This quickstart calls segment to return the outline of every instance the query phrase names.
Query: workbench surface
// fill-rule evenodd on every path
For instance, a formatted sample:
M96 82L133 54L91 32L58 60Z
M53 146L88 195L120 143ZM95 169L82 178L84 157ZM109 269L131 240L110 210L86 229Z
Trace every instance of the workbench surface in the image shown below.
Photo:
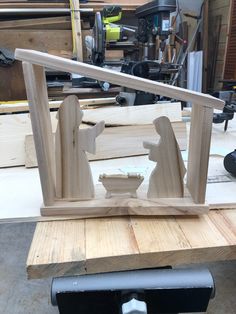
M40 221L37 225L27 262L27 269L29 278L37 278L66 275L91 273L172 265L177 265L189 263L236 259L236 208L236 183L234 178L228 182L219 182L228 175L223 166L223 156L235 149L236 137L236 120L229 124L228 132L223 133L223 125L214 125L211 152L210 164L208 176L212 179L220 178L218 183L209 183L207 187L207 200L213 209L216 204L222 204L222 208L228 208L226 203L231 204L231 209L213 210L207 215L196 217L166 217L132 218L126 217L99 219L65 220L61 218L40 217L39 209L42 202L42 197L37 169L12 168L0 170L0 188L1 192L0 205L0 221ZM93 173L97 179L100 173L112 171L131 172L141 172L147 178L154 164L145 156L95 162L91 163ZM187 158L186 152L183 159Z
M169 265L173 266L183 264L236 259L236 210L215 210L206 215L198 217L170 217L148 218L116 218L75 220L44 222L38 222L29 254L27 264L28 278L34 278L93 273L163 266Z

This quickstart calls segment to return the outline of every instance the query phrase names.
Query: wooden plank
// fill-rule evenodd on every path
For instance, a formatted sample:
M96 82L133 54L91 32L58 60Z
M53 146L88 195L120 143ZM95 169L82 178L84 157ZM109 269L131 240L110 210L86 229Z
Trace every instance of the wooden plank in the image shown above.
M3 101L17 99L17 100L26 99L25 85L24 82L22 70L22 66L21 62L17 61L15 61L12 66L8 67L0 67L0 77L5 79L0 79L0 101Z
M55 273L63 275L77 274L75 273L81 274L86 272L84 260L85 260L85 241L84 237L85 229L85 222L81 220L82 221L70 221L66 225L64 221L58 222L46 222L36 226L35 234L32 242L27 261L27 266L28 276L31 278L37 278L41 276L46 277L51 273ZM49 256L54 260L51 264L46 267ZM61 259L64 259L64 265L62 269L60 265ZM35 262L37 263L37 267L31 266ZM63 252L57 248L64 247ZM51 234L55 234L55 237L51 238ZM73 246L76 242L76 247Z
M175 103L168 103L148 105L135 106L119 107L113 107L99 108L97 109L84 111L83 122L88 123L95 123L104 118L106 125L143 125L152 124L153 120L159 117L163 116L167 116L170 120L172 122L182 121L181 102Z
M55 164L53 150L54 143L53 142L52 131L49 108L48 107L48 99L46 81L44 68L30 64L26 62L23 62L23 69L25 81L27 96L29 102L32 127L34 134L34 139L36 146L37 157L39 165L41 185L43 194L44 204L50 205L53 204L55 197L55 175L54 166Z
M39 65L63 71L67 71L72 73L76 73L88 77L112 83L134 89L161 95L184 101L189 101L202 106L219 109L223 109L224 105L224 102L211 96L177 87L133 76L123 73L117 72L103 68L98 67L57 57L47 54L35 51L19 49L16 49L15 53L15 57L17 60L26 61Z
M48 223L42 222L38 223L27 261L27 271L30 279L56 276L91 273L158 267L169 265L175 266L183 264L216 261L231 260L236 258L235 218L236 210L222 211L226 219L219 219L219 211L213 211L209 214L200 218L196 217L182 218L165 217L159 218L115 218L80 220ZM86 250L84 255L84 243L86 243ZM82 227L85 221L85 229ZM80 236L75 236L80 232Z
M212 211L208 214L209 218L214 224L224 237L230 245L234 245L236 241L236 211L234 210L222 210L218 211Z
M180 227L176 222L176 218L170 216L167 220L166 217L152 218L131 218L132 225L134 232L135 237L139 246L140 253L164 251L168 251L190 249L191 247L183 232ZM155 241L156 238L159 241Z
M91 200L80 202L75 199L74 201L62 200L55 201L55 203L51 206L41 206L41 214L44 216L75 216L80 218L114 216L125 216L127 215L132 216L143 215L147 216L172 215L200 215L209 211L209 206L206 204L195 204L188 195L187 190L184 198L155 198L151 199L147 198L147 191L148 187L145 183L141 185L137 192L137 198L132 198L125 196L117 196L107 199L104 197L106 192L104 188L100 183L95 186L95 198Z
M29 110L28 102L27 101L17 102L16 103L12 102L4 102L4 101L0 103L0 114L3 113L9 113L24 112L22 111L28 112ZM80 99L80 104L82 109L86 109L86 107L101 106L109 104L115 104L116 102L116 98L114 97L107 97L105 98L98 98ZM59 108L62 101L49 101L49 108L52 109L57 109Z
M91 154L87 154L90 161L124 157L146 155L148 151L140 144L144 141L158 141L159 136L155 134L155 131L152 125L145 125L143 126L134 126L112 127L105 128L104 132L97 138L97 150L95 155ZM33 139L33 135L26 135L25 140L25 157L20 155L14 159L14 163L20 163L19 159L21 158L23 164L28 168L35 167L37 166L37 161L34 143ZM186 150L187 144L186 124L183 122L174 122L172 125L177 141L181 150ZM16 145L14 142L14 147L10 147L10 143L2 150L6 152L0 156L0 167L3 161L2 159L4 156L5 162L9 164L10 156L16 156L15 149ZM8 151L10 155L7 161L5 157ZM0 137L0 147L4 147L1 144L2 142ZM52 123L54 125L53 120Z
M197 218L197 219L188 219L188 217L176 217L176 220L178 224L188 240L189 244L190 242L191 247L196 248L208 247L209 243L213 246L217 246L217 243L221 243L221 245L225 245L225 247L228 243L227 241L212 222L208 215L202 215ZM197 220L198 223L196 223L196 220Z
M33 139L32 138L32 128L29 114L25 113L26 114L20 114L0 115L0 148L1 152L0 159L0 167L4 167L25 165L34 167L37 166L36 156ZM156 141L157 137L155 133L153 125L134 126L110 128L106 128L105 133L98 137L97 154L93 155L89 154L89 160L95 160L128 156L133 156L147 154L146 150L142 146L142 141ZM172 124L181 150L185 150L187 145L186 126L184 122L177 122ZM53 133L54 131L55 134L57 122L56 117L56 112L50 112ZM86 107L87 100L81 101ZM55 104L58 108L61 101Z
M211 108L197 106L196 104L193 104L191 115L191 123L189 145L188 167L187 170L187 186L191 195L193 199L196 203L205 203L205 198L207 179L209 157L211 136L212 129L213 109Z
M28 8L33 9L40 8L44 9L49 8L57 9L64 8L68 8L69 10L69 3L62 3L58 2L58 3L54 2L54 3L45 2L31 3L27 2L11 3L6 2L8 3L0 3L0 9L8 9L13 8L11 9L22 8L20 9ZM104 5L104 2L99 3L101 2L93 1L95 2L81 3L80 5L81 9L88 9L86 8L92 9L95 11L99 11L99 12L103 9ZM127 3L127 1L122 1L122 10L125 11L135 11L138 6L140 6L140 1L136 1L131 3ZM146 0L141 2L142 4L146 3ZM106 1L106 5L107 4L111 3L108 1ZM120 1L119 4L121 4Z
M132 269L132 261L129 260L129 256L138 254L139 250L136 242L132 232L132 227L129 219L120 218L119 216L115 218L95 219L87 219L85 223L86 233L85 232L86 244L86 260L88 260L88 264L86 262L87 272L102 272L106 267L107 271L112 270L120 265L120 261L117 260L117 256L125 255L123 260L126 270L127 266ZM95 267L93 260L98 259ZM108 255L109 257L107 261Z
M80 5L79 1L74 0L70 0L71 16L72 31L73 43L73 53L75 54L78 61L83 61L83 52L82 37L81 24L80 15L79 8L80 10Z
M38 49L42 51L57 50L72 51L72 38L70 30L8 30L7 32L4 30L0 30L0 41L2 46L9 49L21 48L34 49Z
M71 30L71 24L70 17L68 16L64 16L60 17L53 17L28 19L12 20L0 21L0 30L7 29L7 30L14 29L18 30L21 29L52 29L59 30L57 29Z

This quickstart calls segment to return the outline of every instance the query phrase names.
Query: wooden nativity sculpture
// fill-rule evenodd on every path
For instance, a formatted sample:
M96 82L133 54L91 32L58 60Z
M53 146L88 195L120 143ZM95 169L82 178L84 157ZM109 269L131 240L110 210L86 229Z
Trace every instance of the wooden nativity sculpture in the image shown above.
M56 197L61 198L79 200L86 200L94 198L94 187L92 175L89 163L85 152L95 154L95 140L97 136L101 134L105 126L104 121L99 122L94 127L84 129L80 129L80 125L82 121L83 113L80 107L79 102L77 97L72 95L65 98L58 111L57 115L58 123L56 132L55 145L56 175Z
M170 198L168 197L177 198L182 198L184 195L184 186L183 179L186 172L185 166L182 157L174 132L169 119L166 117L161 117L154 120L153 123L157 132L160 136L159 144L154 144L147 142L143 143L144 148L149 149L149 159L157 163L155 168L152 173L149 180L149 185L147 194L148 198Z
M204 94L165 84L94 66L31 50L16 49L15 58L23 62L23 70L29 106L43 196L42 215L58 215L62 216L71 215L78 217L97 217L127 215L165 215L202 214L208 211L209 207L205 200L209 156L213 114L213 108L223 110L224 102L209 95ZM157 163L150 177L149 186L143 184L138 188L137 199L129 196L111 196L110 190L105 199L105 193L100 183L95 194L90 167L85 152L95 153L95 139L104 130L104 122L100 122L96 125L87 129L81 129L82 112L80 109L78 99L74 96L70 96L65 99L58 112L58 124L55 143L53 138L44 67L79 74L87 77L146 92L160 95L192 103L187 173L170 122L165 116L153 121L157 132L161 138L158 144L144 143L144 147L149 150L149 159ZM101 177L104 187L109 180L115 188L115 192L124 192L123 180L128 184L132 179L133 185L126 189L136 198L136 189L142 182L143 178L137 175ZM120 187L113 182L120 179ZM182 183L186 171L186 184Z

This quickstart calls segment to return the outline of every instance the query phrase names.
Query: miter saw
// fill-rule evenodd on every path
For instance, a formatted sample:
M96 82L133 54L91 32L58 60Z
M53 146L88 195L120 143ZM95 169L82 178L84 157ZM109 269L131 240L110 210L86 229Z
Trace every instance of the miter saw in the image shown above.
M122 10L120 6L109 6L104 8L102 12L97 12L95 16L95 21L93 31L93 36L86 37L86 45L90 55L90 59L93 64L99 66L105 66L109 64L105 58L105 53L106 49L122 49L126 52L124 58L119 64L121 72L157 81L168 81L171 74L175 73L179 70L179 66L175 64L163 62L162 55L165 49L166 41L171 33L170 17L170 13L176 11L176 0L155 0L139 7L135 13L137 20L137 26L118 25L114 23L121 20L122 16ZM154 103L159 97L152 94L124 88L117 98L117 101L122 105L140 105Z

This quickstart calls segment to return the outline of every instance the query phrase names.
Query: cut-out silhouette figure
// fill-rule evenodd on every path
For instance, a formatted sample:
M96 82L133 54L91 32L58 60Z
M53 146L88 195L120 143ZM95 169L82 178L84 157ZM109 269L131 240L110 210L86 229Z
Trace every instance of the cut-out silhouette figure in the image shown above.
M168 198L183 197L184 193L184 186L183 179L186 171L179 147L177 142L169 119L163 116L158 118L153 121L153 123L157 132L161 137L158 144L155 144L147 142L143 143L144 148L149 149L149 159L158 163L154 169L151 174L149 181L149 186L147 194L148 198Z
M74 199L83 200L94 198L94 186L91 171L87 157L86 152L95 154L96 145L95 144L96 137L102 133L104 129L104 122L102 121L96 124L95 126L83 129L80 129L80 125L82 121L83 113L80 107L79 102L77 97L72 95L65 98L58 111L57 116L58 122L55 141L56 165L56 194L58 198Z

